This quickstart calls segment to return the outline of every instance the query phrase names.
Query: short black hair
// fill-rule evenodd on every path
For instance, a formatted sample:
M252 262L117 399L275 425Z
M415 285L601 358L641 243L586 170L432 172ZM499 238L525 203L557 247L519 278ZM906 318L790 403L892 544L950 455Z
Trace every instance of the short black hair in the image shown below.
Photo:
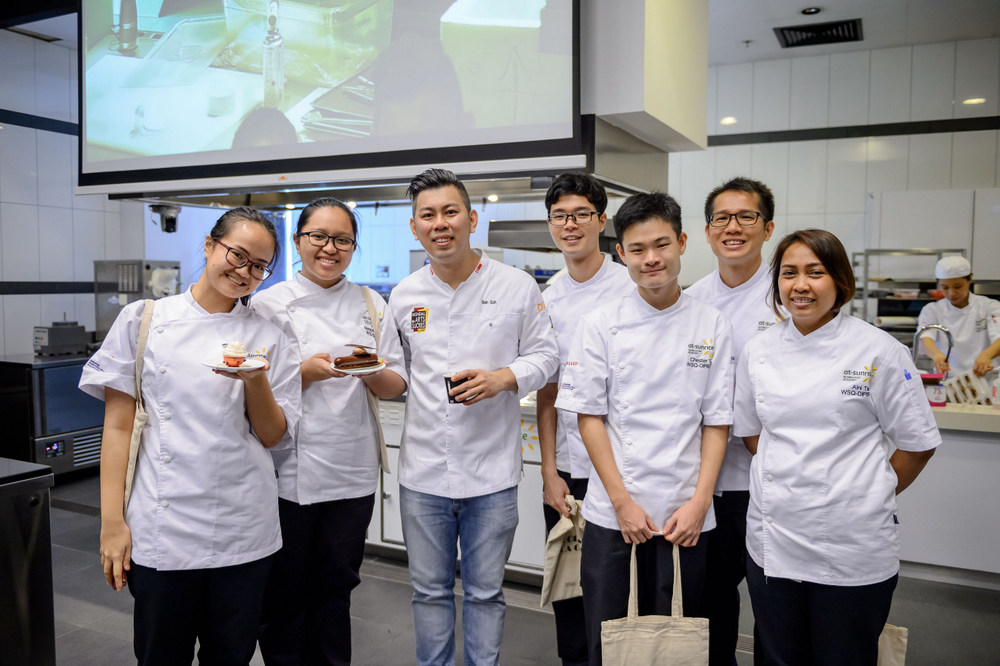
M471 201L468 193L464 185L452 171L438 168L432 168L426 170L412 179L406 193L411 202L412 215L416 215L416 200L419 194L424 191L438 189L449 186L454 186L459 192L466 209L471 212Z
M763 217L765 222L772 221L774 216L774 196L769 187L760 181L744 177L735 177L715 188L706 196L705 211L706 224L710 219L713 212L714 200L725 191L734 191L757 195L760 205L760 213Z
M321 197L310 202L301 212L297 224L296 233L301 233L303 229L313 214L318 210L325 207L336 208L341 210L346 213L351 224L353 233L356 240L358 233L358 225L356 213L345 203L340 200L333 197Z
M856 289L856 282L850 258L840 240L831 232L820 229L805 229L792 232L782 238L775 250L771 263L772 282L770 298L772 309L780 316L784 316L779 308L780 300L780 270L785 252L794 244L801 243L811 250L820 261L834 283L836 292L835 302L832 308L835 312L852 300Z
M682 231L681 212L681 207L673 197L661 192L652 192L632 195L626 199L614 217L614 227L619 243L623 242L623 236L626 229L635 224L647 221L654 218L660 219L671 224L675 233L679 238Z
M593 205L599 214L603 214L607 207L608 198L604 186L592 175L581 172L570 172L556 176L547 191L544 199L547 212L551 212L551 208L562 196L575 195L583 196Z

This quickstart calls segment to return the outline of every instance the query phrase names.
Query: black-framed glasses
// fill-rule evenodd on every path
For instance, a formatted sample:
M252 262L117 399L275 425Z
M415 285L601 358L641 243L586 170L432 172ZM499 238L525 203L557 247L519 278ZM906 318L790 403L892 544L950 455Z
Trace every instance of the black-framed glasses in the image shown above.
M259 280L264 280L271 275L272 271L268 266L251 261L245 252L239 249L231 247L220 241L215 241L221 246L226 249L226 259L229 264L235 268L241 268L250 264L249 272L252 277Z
M317 231L303 232L295 234L299 237L307 236L312 246L321 247L325 247L329 241L333 241L335 248L343 250L351 250L355 248L357 244L354 238L343 236L333 236Z
M711 226L720 228L728 226L731 220L735 217L740 226L751 226L756 223L758 218L764 218L760 212L752 210L740 210L735 213L717 212L709 216L708 220Z
M555 226L564 226L571 218L576 224L581 225L587 224L596 217L599 218L600 214L595 210L581 210L574 213L565 213L559 212L547 215L549 223Z

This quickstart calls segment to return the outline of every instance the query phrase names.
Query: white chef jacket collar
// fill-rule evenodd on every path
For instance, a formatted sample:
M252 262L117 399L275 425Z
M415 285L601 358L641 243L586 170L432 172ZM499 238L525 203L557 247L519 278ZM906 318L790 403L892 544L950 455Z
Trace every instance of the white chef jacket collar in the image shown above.
M478 255L480 260L469 276L467 276L459 285L459 289L463 285L473 280L478 276L486 272L487 265L491 261L487 255L480 249L472 248L472 252ZM450 293L455 291L437 275L433 268L432 264L428 264L429 271L432 278L432 282L440 287L446 287Z
M210 313L197 302L193 296L192 290L194 285L192 283L183 294L183 298L185 302L196 310L200 315L209 315L213 313ZM247 309L239 299L236 299L233 310L228 313L215 313L221 315L234 315L239 314Z
M649 304L642 296L639 292L637 285L631 292L632 298L636 301L640 314L647 314L651 316L658 315L665 315L671 313L676 312L680 306L682 301L686 297L682 290L676 302L668 307L661 310Z
M754 288L760 280L765 279L770 276L770 267L767 262L762 261L754 275L743 283L734 287L730 287L723 282L719 270L715 274L715 278L725 293L736 294L744 291L748 291Z
M329 293L333 290L341 289L349 282L344 274L341 275L339 281L330 287L324 287L307 278L300 269L294 276L295 282L309 295L321 293Z
M574 279L571 274L567 271L564 277L569 279L574 286L581 287L600 281L608 271L609 267L613 260L610 255L606 253L602 253L603 259L602 263L597 272L592 277L585 281L581 282Z
M787 320L789 324L786 331L787 339L791 340L800 341L806 339L812 342L817 342L833 338L837 335L843 323L845 317L841 308L837 313L833 319L814 331L807 335L803 335L798 329L791 318Z

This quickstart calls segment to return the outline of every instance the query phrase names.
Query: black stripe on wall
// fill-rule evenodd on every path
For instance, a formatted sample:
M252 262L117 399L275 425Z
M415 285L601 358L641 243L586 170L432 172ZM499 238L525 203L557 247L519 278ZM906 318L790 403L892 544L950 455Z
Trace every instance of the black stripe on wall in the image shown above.
M22 127L47 131L77 136L79 132L79 128L78 124L4 109L0 108L0 125L5 123Z
M793 130L719 135L711 135L706 138L708 147L781 142L789 142L885 136L992 130L1000 129L1000 116L893 123Z
M5 281L0 283L0 295L26 295L49 294L94 294L94 281L81 282Z

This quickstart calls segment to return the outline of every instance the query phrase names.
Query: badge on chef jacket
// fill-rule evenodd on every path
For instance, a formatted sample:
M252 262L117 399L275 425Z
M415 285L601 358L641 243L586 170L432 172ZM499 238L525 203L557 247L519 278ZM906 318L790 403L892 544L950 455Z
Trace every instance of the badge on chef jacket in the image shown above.
M700 344L696 343L691 343L687 345L687 367L703 368L707 368L711 367L711 360L714 354L714 339L711 338L707 340L703 340Z
M411 313L411 328L413 332L424 332L426 331L429 308L425 307L414 307Z

